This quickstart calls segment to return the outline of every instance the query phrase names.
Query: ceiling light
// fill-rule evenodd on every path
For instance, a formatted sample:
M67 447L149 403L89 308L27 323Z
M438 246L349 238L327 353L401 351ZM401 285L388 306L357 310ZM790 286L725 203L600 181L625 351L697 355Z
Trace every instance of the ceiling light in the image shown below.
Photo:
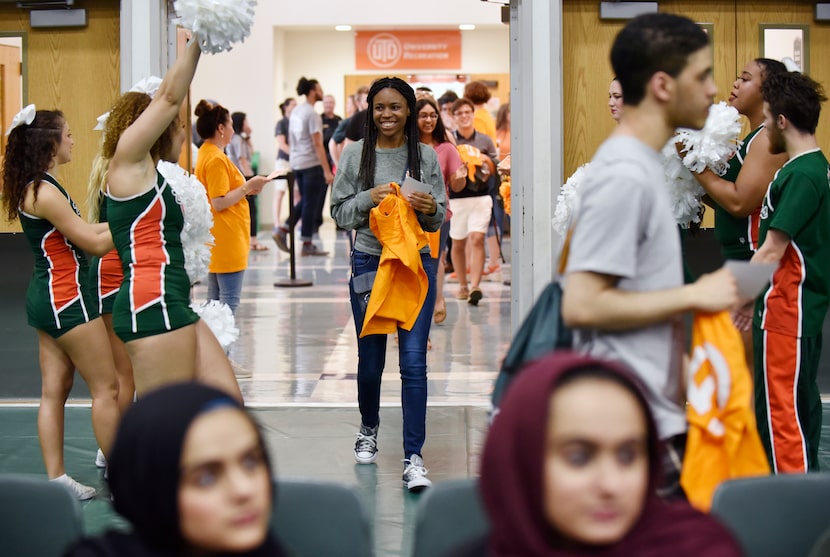
M476 26L473 24L461 24L458 26L460 30L468 31L466 30L475 30Z
M350 31L352 30L352 26L350 25L336 25L335 28L336 31Z

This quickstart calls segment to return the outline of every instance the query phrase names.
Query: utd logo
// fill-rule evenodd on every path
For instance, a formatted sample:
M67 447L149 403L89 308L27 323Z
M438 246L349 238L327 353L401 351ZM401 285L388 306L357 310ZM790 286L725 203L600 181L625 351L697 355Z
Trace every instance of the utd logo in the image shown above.
M367 47L367 57L375 66L384 68L394 66L399 60L402 54L402 48L400 42L395 36L388 33L381 33L372 37L369 41Z

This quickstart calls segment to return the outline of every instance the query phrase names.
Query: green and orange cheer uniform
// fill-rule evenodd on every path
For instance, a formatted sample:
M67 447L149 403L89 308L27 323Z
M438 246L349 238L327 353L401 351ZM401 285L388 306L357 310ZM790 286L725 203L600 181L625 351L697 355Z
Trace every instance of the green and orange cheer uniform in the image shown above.
M46 219L39 218L19 209L19 215L24 234L34 255L34 270L26 293L26 311L29 325L57 338L76 327L98 317L97 306L92 290L87 282L88 266L84 253L74 245ZM40 187L55 187L67 200L77 215L81 215L74 202L53 176L46 174Z
M750 260L758 245L758 237L760 206L747 217L736 217L712 200L713 207L715 212L715 236L721 246L724 259ZM734 156L730 159L728 168L722 179L735 183L754 139L765 126L761 125L746 136Z
M122 265L116 248L101 257L95 256L91 257L89 275L91 283L98 297L98 310L100 314L109 314L113 312L114 301L123 279ZM106 194L102 193L100 197L99 210L99 222L107 222L107 207Z
M114 243L122 263L124 279L115 300L113 311L113 326L116 333L124 342L171 331L196 322L199 318L190 307L190 283L184 265L184 255L180 236L184 225L184 214L168 182L157 171L156 182L147 192L127 198L108 197L107 216Z
M822 326L830 301L830 172L827 159L818 148L793 157L776 173L762 205L759 238L762 244L771 228L787 234L790 241L768 288L756 301L753 326L755 361L755 403L758 428L773 470L777 472L803 472L817 468L822 411L816 376L820 356Z

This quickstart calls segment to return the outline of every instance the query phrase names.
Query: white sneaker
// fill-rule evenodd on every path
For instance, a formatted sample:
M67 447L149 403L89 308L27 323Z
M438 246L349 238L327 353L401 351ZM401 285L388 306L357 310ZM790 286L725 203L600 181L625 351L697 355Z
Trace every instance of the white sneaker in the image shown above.
M107 468L107 461L101 449L99 448L96 455L95 462L95 466L98 468Z
M95 488L81 484L66 474L49 481L58 483L64 486L76 497L80 500L87 500L93 498L96 494Z
M360 430L357 434L357 440L355 444L354 453L356 462L360 464L370 464L376 461L378 451L377 438L379 424L372 429L362 424Z
M405 466L402 478L409 491L415 493L432 486L432 482L427 477L428 470L424 467L424 463L422 457L416 454L412 454L409 459L404 459Z

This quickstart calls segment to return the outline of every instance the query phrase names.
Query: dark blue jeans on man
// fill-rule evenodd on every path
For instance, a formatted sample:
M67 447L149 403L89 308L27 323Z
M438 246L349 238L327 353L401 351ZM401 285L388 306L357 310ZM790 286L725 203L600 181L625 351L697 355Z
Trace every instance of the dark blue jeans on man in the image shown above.
M398 328L400 377L402 381L403 444L405 459L414 454L420 455L426 435L427 379L426 355L428 338L435 304L437 260L428 253L421 254L423 266L429 281L428 293L412 330L408 331ZM382 374L384 369L388 334L369 335L359 338L364 319L364 310L350 280L350 298L358 339L358 402L363 425L372 428L379 424L380 393ZM352 273L354 277L377 270L380 257L355 250L352 255Z
M301 232L301 239L305 242L310 242L317 227L318 214L327 190L327 186L322 166L318 165L310 168L293 171L301 198L294 206L286 224L289 229L295 227L298 220L302 219Z

